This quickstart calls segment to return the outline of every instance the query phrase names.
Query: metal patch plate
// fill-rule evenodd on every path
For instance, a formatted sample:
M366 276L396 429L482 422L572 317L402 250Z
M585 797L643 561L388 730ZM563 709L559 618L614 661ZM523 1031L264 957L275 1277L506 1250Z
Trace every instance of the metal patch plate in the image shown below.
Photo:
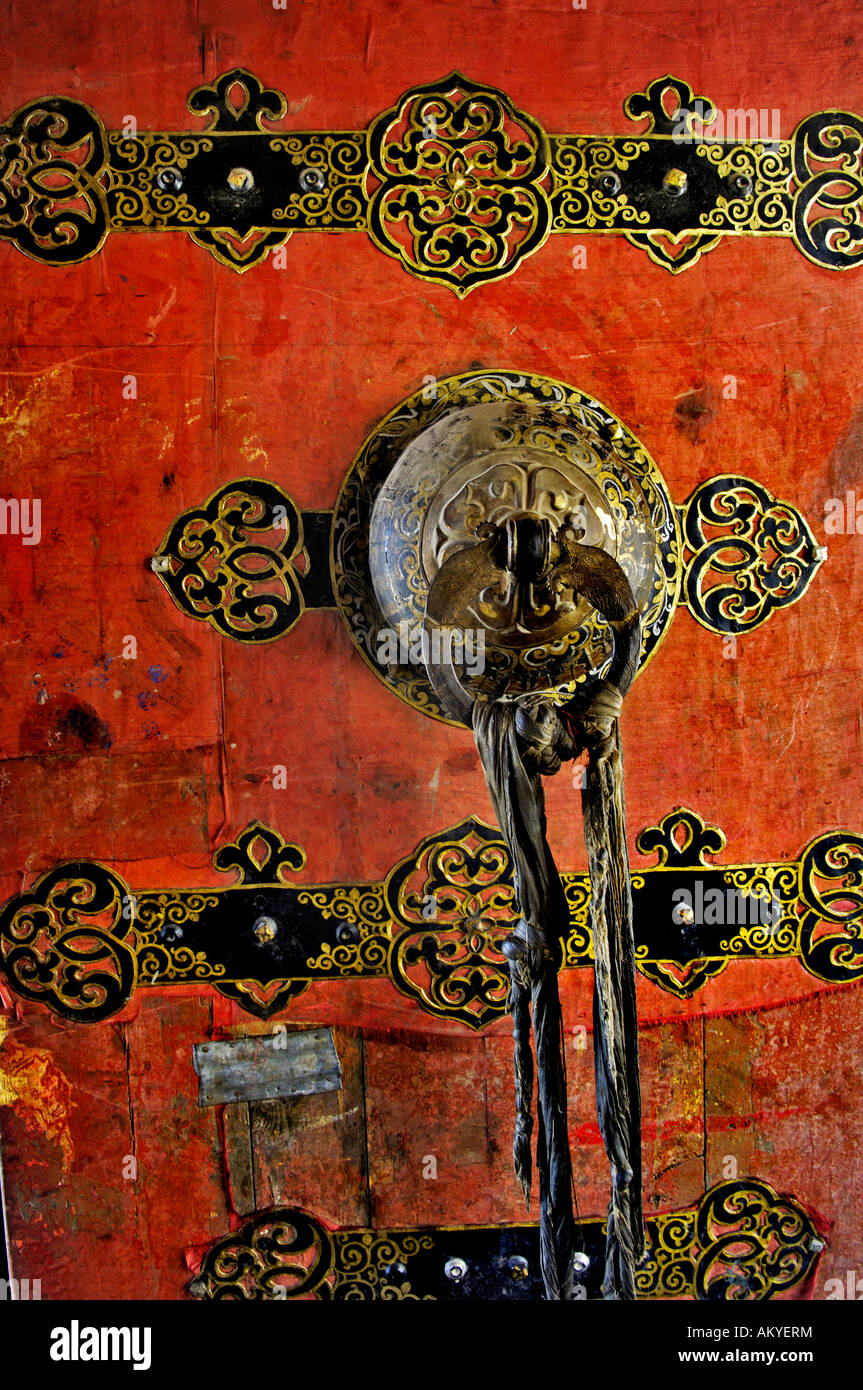
M199 1104L203 1106L308 1095L341 1089L342 1077L331 1029L317 1028L288 1033L282 1029L272 1036L251 1036L194 1045L193 1051L194 1067L200 1079Z

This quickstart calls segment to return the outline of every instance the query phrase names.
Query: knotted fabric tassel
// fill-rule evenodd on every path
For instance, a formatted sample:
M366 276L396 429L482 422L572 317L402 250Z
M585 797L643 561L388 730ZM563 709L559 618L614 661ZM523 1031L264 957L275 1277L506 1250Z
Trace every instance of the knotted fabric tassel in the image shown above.
M582 797L584 830L588 854L591 890L590 914L595 959L593 1017L598 1125L611 1166L612 1189L608 1212L603 1296L611 1300L635 1299L635 1271L644 1248L640 1119L641 1113L632 906L625 823L622 758L617 717L621 703L616 691L601 686L577 721L578 742L585 742L591 755Z
M534 1073L534 1064L531 1043L530 982L524 979L517 959L510 962L510 985L507 1006L513 1021L515 1094L516 1098L516 1118L513 1143L513 1166L524 1196L526 1208L530 1208L532 1173L532 1137L533 1125L532 1104Z
M502 948L509 959L511 980L509 1004L513 1017L517 1114L513 1154L516 1174L528 1199L531 1176L530 1140L532 1125L530 1107L533 1084L533 1063L530 1053L531 1013L536 1057L538 1127L536 1160L540 1207L540 1264L547 1299L560 1300L572 1298L574 1279L572 1260L574 1237L571 1164L567 1127L565 1067L557 975L560 965L560 939L568 925L568 907L547 841L542 774L557 771L563 757L573 757L573 745L550 700L528 695L515 703L476 703L473 709L473 728L491 798L513 860L515 889L522 920Z
M526 1197L530 1198L533 1066L530 1050L531 1012L536 1061L538 1127L535 1158L540 1190L541 1269L548 1299L572 1297L574 1228L571 1167L567 1130L565 1065L557 974L570 913L547 841L542 778L586 747L591 757L582 803L591 882L591 917L595 956L594 1039L598 1119L612 1174L603 1293L607 1299L632 1299L644 1235L641 1208L640 1102L631 889L626 846L622 762L618 730L622 701L637 671L641 650L640 613L622 565L602 548L580 544L580 533L568 524L554 530L547 519L517 512L498 525L485 525L480 543L457 552L443 563L428 591L425 620L428 630L469 625L482 593L518 581L521 604L528 603L537 583L544 592L580 594L606 620L614 639L606 676L585 682L562 709L541 692L489 701L470 693L449 658L425 662L429 679L445 710L472 726L495 811L512 858L520 922L502 946L510 967L509 1007L513 1017L517 1114L513 1153L516 1173Z

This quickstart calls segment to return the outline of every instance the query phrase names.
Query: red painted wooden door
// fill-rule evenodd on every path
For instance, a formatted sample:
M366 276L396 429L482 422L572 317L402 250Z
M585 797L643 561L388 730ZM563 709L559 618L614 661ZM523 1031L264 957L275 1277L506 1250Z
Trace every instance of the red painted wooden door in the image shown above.
M785 238L732 236L675 277L619 236L554 236L513 274L459 299L447 286L413 278L361 234L294 234L280 257L237 275L180 232L116 232L85 263L57 268L2 246L2 498L41 499L40 542L4 533L0 894L5 902L61 862L97 861L138 892L224 886L211 855L258 820L307 853L296 884L377 884L428 835L492 812L471 738L397 701L358 656L335 609L310 610L284 639L260 647L231 641L176 610L149 564L171 523L236 477L276 481L304 511L327 511L368 431L429 378L484 368L552 376L597 397L635 432L657 463L677 504L712 475L744 473L799 509L829 554L806 594L728 651L682 610L628 700L623 727L633 872L636 833L684 805L726 833L725 864L797 863L805 846L830 830L862 831L857 529L825 534L827 501L861 490L861 274L816 267ZM382 973L317 981L265 1023L203 982L139 985L122 1011L100 1022L73 1023L1 984L0 1103L12 1274L41 1280L42 1297L183 1298L192 1257L247 1213L280 1203L308 1208L329 1228L494 1223L524 1219L510 1160L512 1105L510 1022L501 1016L480 1030L424 1008ZM813 111L863 111L860 7L838 0L803 6L641 5L496 3L416 5L287 0L286 5L55 3L9 9L0 90L4 117L39 96L72 95L98 112L108 131L202 129L184 105L192 89L239 65L287 95L287 130L360 131L408 89L459 70L501 90L551 132L626 134L623 100L669 70L724 108L779 109L783 138ZM815 1272L792 1296L821 1299L862 1262L858 984L817 980L792 951L732 962L688 996L639 980L647 1211L689 1207L721 1179L750 1173L806 1205L828 1242ZM339 1093L225 1108L198 1106L193 1045L273 1029L276 1022L333 1026L344 1077ZM606 1167L594 1116L588 968L563 973L578 1211L599 1218L606 1208ZM563 870L585 869L577 799L569 775L548 781L550 837Z

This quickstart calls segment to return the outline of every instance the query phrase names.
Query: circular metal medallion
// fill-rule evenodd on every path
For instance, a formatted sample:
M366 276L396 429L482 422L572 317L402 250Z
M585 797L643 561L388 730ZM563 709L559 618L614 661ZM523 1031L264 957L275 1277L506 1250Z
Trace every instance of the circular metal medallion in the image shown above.
M425 672L421 636L428 588L442 563L458 550L476 543L476 527L525 511L581 530L584 544L600 546L619 561L631 584L642 616L641 670L665 633L679 595L682 568L677 514L658 468L631 432L600 403L575 388L546 377L484 370L436 380L391 411L363 444L342 485L333 516L331 565L335 598L355 646L377 675L401 698L424 713L447 722ZM485 594L473 613L486 641L487 670L477 684L495 698L518 670L517 687L571 691L578 682L604 671L612 647L607 624L576 594L563 592L552 603L534 605L528 630L511 593Z

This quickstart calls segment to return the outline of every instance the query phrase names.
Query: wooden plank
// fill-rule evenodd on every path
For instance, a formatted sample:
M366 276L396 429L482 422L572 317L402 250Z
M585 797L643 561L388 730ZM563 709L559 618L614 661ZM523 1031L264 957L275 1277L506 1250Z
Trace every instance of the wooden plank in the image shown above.
M343 1072L343 1086L339 1092L252 1103L249 1107L257 1209L284 1204L307 1207L332 1226L371 1225L373 1216L368 1185L367 1118L364 1079L363 1037L354 1030L337 1029L334 1036ZM226 1115L239 1107L226 1107Z
M211 1018L208 1000L175 994L164 996L158 990L141 992L138 1015L126 1025L129 1085L140 1179L135 1193L141 1253L114 1274L115 1297L182 1298L188 1276L182 1253L189 1246L206 1244L227 1229L231 1214L224 1181L224 1153L219 1111L197 1106L196 1080L191 1063L191 1044L211 1031ZM100 1121L98 1115L89 1127L96 1141ZM81 1211L82 1229L88 1228L86 1208ZM88 1265L94 1257L88 1253L83 1262Z
M256 1210L253 1158L250 1125L250 1108L248 1103L226 1105L224 1112L225 1155L231 1205L238 1215L250 1214Z

